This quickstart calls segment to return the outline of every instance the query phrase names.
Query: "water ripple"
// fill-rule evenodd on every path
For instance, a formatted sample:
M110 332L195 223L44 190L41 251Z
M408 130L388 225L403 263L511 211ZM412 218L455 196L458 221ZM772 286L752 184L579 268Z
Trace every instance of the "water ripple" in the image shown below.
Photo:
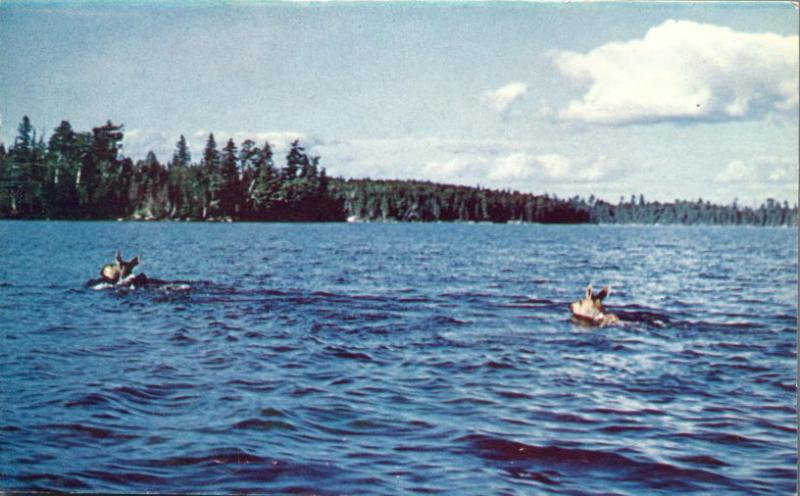
M423 493L428 494L792 494L796 483L797 243L796 230L714 229L567 226L425 225L319 225L120 223L17 223L19 234L5 243L0 305L4 318L0 330L0 437L3 490L102 493L230 493L373 494ZM93 290L82 283L116 247L147 253L147 273L168 278L172 282L140 288ZM606 303L623 325L597 329L571 322L567 309L589 282L614 288ZM48 271L27 262L51 259ZM52 250L50 238L70 249Z

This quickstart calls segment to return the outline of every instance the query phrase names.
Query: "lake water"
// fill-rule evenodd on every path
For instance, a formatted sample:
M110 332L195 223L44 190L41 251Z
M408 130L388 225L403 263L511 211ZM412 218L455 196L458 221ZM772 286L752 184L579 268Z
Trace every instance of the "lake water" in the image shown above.
M264 224L19 222L0 222L0 489L111 492L147 492L369 494L430 493L460 494L794 494L796 475L797 230L793 229L743 228L415 224L308 225ZM140 273L177 282L174 287L95 291L83 286L120 248L126 257L141 253ZM621 326L590 330L571 323L566 305L582 295L587 282L614 288L606 305L626 322Z

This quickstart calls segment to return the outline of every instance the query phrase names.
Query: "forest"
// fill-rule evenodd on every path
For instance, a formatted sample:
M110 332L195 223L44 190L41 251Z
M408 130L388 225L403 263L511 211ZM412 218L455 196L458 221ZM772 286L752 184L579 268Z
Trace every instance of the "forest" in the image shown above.
M87 132L75 131L68 121L62 121L47 139L35 130L27 116L20 122L14 143L8 148L0 143L0 219L28 219L102 220L106 219L165 220L324 222L337 221L504 222L571 223L797 226L798 207L768 199L759 208L715 204L699 199L695 201L649 202L641 194L613 203L590 196L587 200L577 196L570 198L410 180L383 180L330 178L317 156L311 156L297 140L291 144L282 165L276 164L271 143L258 144L248 138L237 145L231 138L219 149L213 134L209 134L200 159L193 160L184 136L179 137L170 160L162 164L153 152L137 162L122 154L124 127L109 121Z

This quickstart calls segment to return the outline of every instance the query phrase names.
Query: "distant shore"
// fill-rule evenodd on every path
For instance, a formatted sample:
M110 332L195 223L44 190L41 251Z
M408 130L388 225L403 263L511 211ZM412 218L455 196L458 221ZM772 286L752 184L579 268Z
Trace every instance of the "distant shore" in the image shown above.
M209 134L201 160L193 162L184 136L179 137L172 159L164 164L151 152L136 162L122 155L123 127L110 121L87 132L75 132L68 121L62 121L45 144L26 115L19 126L14 145L8 150L0 143L0 218L82 220L163 220L297 222L486 222L498 223L718 225L798 226L798 206L769 199L757 208L715 204L702 200L648 201L640 193L613 203L593 196L562 198L555 196L413 180L385 180L330 178L318 157L309 155L297 139L291 143L283 166L276 165L271 143L258 144L248 138L237 145L232 138L219 151L213 134Z

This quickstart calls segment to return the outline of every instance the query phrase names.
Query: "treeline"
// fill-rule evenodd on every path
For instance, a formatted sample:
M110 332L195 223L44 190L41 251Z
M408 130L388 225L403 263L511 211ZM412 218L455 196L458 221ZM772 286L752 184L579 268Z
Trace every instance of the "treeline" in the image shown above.
M347 181L339 180L334 184L334 194L343 199L345 209L352 220L387 221L466 221L503 223L511 221L549 223L591 223L590 211L577 208L574 202L547 195L536 195L507 191L415 181L352 179Z
M68 121L62 121L47 141L36 133L26 115L19 126L17 137L9 150L0 144L0 217L31 219L164 219L298 221L333 221L345 218L340 201L329 194L329 180L317 157L308 155L298 141L292 143L283 166L275 166L271 144L259 145L248 139L238 147L232 139L219 151L213 135L209 134L201 159L193 163L185 138L180 136L171 160L163 165L151 151L144 160L134 161L121 155L123 127L109 122L88 132L75 132Z
M789 207L788 202L779 203L771 199L758 208L741 207L736 204L725 206L715 205L707 201L646 202L642 195L628 199L620 198L619 203L613 204L591 196L586 200L577 196L567 199L546 195L535 195L506 190L494 190L415 181L337 180L333 187L335 195L344 199L345 209L353 220L380 221L443 221L569 223L719 225L796 226L798 221L798 206Z
M707 201L647 202L642 195L613 204L593 197L561 199L555 196L414 181L328 178L318 156L309 156L297 140L291 144L282 166L275 165L272 146L247 140L237 145L231 138L220 151L211 133L199 160L193 161L184 136L178 139L171 160L163 164L152 152L136 162L122 155L123 127L109 122L88 132L77 132L64 120L48 138L38 135L26 116L19 125L17 138L8 150L0 143L0 218L39 219L164 219L290 221L422 221L656 224L723 224L797 226L798 207L769 200L758 208L714 205Z

